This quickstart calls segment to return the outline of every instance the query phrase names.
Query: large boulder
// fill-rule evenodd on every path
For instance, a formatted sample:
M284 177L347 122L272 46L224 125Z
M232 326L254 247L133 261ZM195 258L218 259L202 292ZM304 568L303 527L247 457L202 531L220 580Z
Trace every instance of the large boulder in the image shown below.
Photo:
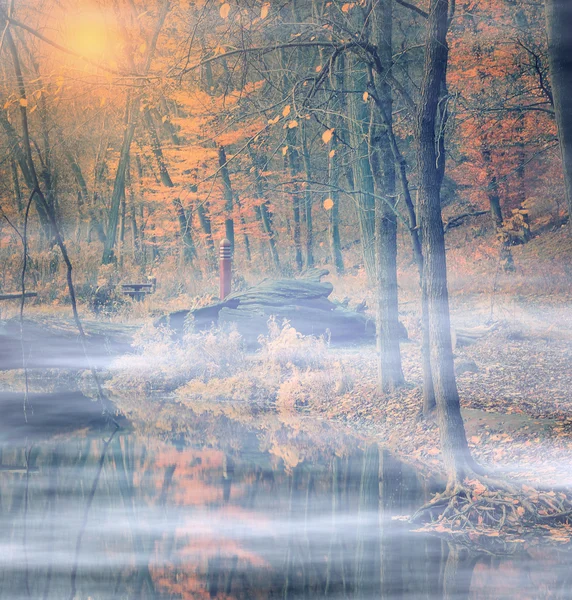
M221 302L194 310L176 312L165 316L156 321L156 326L168 326L177 334L182 334L187 320L192 319L195 330L203 330L215 325L234 325L249 345L257 344L258 336L268 334L267 322L272 317L279 321L287 319L296 330L305 335L327 335L333 343L344 343L370 341L375 337L375 324L363 314L344 308L328 299L333 290L332 283L318 281L325 272L319 271L301 279L266 280L247 290L232 294Z

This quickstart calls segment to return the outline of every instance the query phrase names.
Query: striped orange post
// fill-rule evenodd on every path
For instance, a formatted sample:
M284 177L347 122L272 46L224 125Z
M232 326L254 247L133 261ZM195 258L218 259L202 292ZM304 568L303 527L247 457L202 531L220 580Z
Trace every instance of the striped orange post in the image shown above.
M219 262L220 284L220 290L219 294L222 301L231 293L232 263L232 250L230 241L226 238L221 241L219 249Z

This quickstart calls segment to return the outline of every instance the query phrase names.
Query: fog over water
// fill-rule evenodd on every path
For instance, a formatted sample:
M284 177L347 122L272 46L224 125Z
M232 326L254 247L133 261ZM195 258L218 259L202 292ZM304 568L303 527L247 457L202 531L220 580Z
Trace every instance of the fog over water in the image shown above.
M33 598L318 598L572 598L570 555L541 545L510 544L490 551L457 547L437 537L411 531L413 526L397 517L410 514L438 488L389 453L311 419L280 421L264 428L225 416L189 415L184 435L157 430L153 436L128 427L117 431L103 422L92 421L87 431L82 423L57 435L34 435L16 440L4 434L1 447L0 550L0 597L8 599ZM300 452L296 460L290 459L295 448Z

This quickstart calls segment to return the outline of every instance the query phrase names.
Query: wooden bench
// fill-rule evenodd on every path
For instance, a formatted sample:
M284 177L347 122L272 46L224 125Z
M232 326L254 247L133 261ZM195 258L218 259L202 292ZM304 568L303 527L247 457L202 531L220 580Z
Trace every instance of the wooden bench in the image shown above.
M149 283L134 283L122 284L122 294L127 295L132 299L138 301L142 301L145 297L145 296L154 292L156 285L155 281Z

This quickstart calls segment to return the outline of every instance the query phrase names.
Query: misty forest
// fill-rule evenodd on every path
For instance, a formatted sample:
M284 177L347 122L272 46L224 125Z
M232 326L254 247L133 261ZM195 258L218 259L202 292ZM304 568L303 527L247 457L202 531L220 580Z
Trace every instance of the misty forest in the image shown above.
M0 599L220 599L572 599L572 2L564 0L0 0Z

